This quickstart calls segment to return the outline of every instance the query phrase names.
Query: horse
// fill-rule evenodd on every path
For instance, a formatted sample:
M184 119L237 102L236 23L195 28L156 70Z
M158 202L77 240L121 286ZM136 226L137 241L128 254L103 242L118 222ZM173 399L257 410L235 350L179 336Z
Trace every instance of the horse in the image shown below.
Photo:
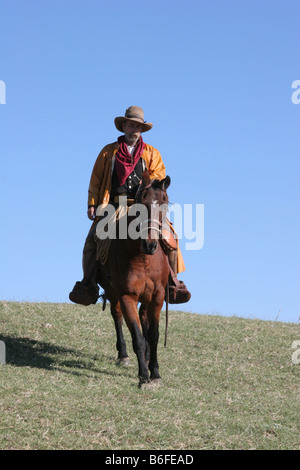
M143 174L134 202L142 205L146 208L148 219L141 223L137 228L140 232L140 237L117 237L111 240L107 259L104 265L98 262L98 283L104 290L105 299L109 299L111 314L114 321L117 339L116 346L118 354L118 363L127 365L129 360L122 330L122 323L123 317L131 335L133 349L137 357L138 365L139 386L161 384L157 354L157 350L159 335L159 325L160 313L164 302L169 273L169 265L168 258L159 240L162 222L163 211L158 210L158 215L153 216L153 208L167 207L168 202L167 189L170 184L169 176L160 181L150 179L147 169ZM129 215L126 220L128 228L134 217ZM138 302L140 306L138 311Z

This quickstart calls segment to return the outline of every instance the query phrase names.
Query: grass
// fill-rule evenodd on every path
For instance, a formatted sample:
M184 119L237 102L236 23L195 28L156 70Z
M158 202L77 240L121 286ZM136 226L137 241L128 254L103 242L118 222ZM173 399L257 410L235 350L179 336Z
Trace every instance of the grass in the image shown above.
M92 449L163 450L224 449L299 449L299 365L292 362L292 344L300 335L297 325L274 322L192 314L174 311L169 312L168 348L163 347L164 326L165 316L162 312L158 355L164 386L148 390L138 389L137 363L126 326L124 329L131 361L130 367L116 366L115 333L109 310L101 312L101 305L84 307L68 304L0 302L0 338L6 345L6 364L0 364L0 449Z

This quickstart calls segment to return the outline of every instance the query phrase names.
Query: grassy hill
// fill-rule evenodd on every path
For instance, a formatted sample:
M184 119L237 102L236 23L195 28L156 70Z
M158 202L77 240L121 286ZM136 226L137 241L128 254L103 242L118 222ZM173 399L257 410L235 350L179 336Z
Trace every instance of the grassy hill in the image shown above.
M100 305L88 307L64 304L0 302L0 338L6 345L6 365L0 363L0 449L127 449L131 450L198 449L299 449L299 366L292 361L292 342L300 339L298 325L273 322L192 314L175 311L170 312L167 349L163 347L165 315L162 311L158 357L164 386L148 390L138 389L137 365L127 328L125 330L131 362L129 367L116 366L115 333L108 307L103 313Z

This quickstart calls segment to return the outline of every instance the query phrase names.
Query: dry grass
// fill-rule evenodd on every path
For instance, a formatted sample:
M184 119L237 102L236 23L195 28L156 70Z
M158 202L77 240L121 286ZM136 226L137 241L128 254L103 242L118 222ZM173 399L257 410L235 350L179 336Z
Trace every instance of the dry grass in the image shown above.
M127 449L131 450L196 449L299 449L299 365L293 364L291 344L300 337L298 327L292 324L171 312L167 348L163 349L164 316L162 312L159 360L164 386L149 390L138 389L137 366L127 329L125 330L132 363L128 368L115 366L115 333L109 311L101 312L101 305L86 308L69 304L41 304L0 302L0 338L6 345L7 365L0 365L0 449Z

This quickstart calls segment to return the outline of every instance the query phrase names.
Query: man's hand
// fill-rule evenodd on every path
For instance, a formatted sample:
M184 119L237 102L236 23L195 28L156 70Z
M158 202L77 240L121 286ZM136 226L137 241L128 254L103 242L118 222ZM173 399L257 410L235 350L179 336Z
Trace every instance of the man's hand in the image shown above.
M87 213L88 217L90 220L94 220L95 218L95 213L96 209L95 206L90 206L88 209Z

